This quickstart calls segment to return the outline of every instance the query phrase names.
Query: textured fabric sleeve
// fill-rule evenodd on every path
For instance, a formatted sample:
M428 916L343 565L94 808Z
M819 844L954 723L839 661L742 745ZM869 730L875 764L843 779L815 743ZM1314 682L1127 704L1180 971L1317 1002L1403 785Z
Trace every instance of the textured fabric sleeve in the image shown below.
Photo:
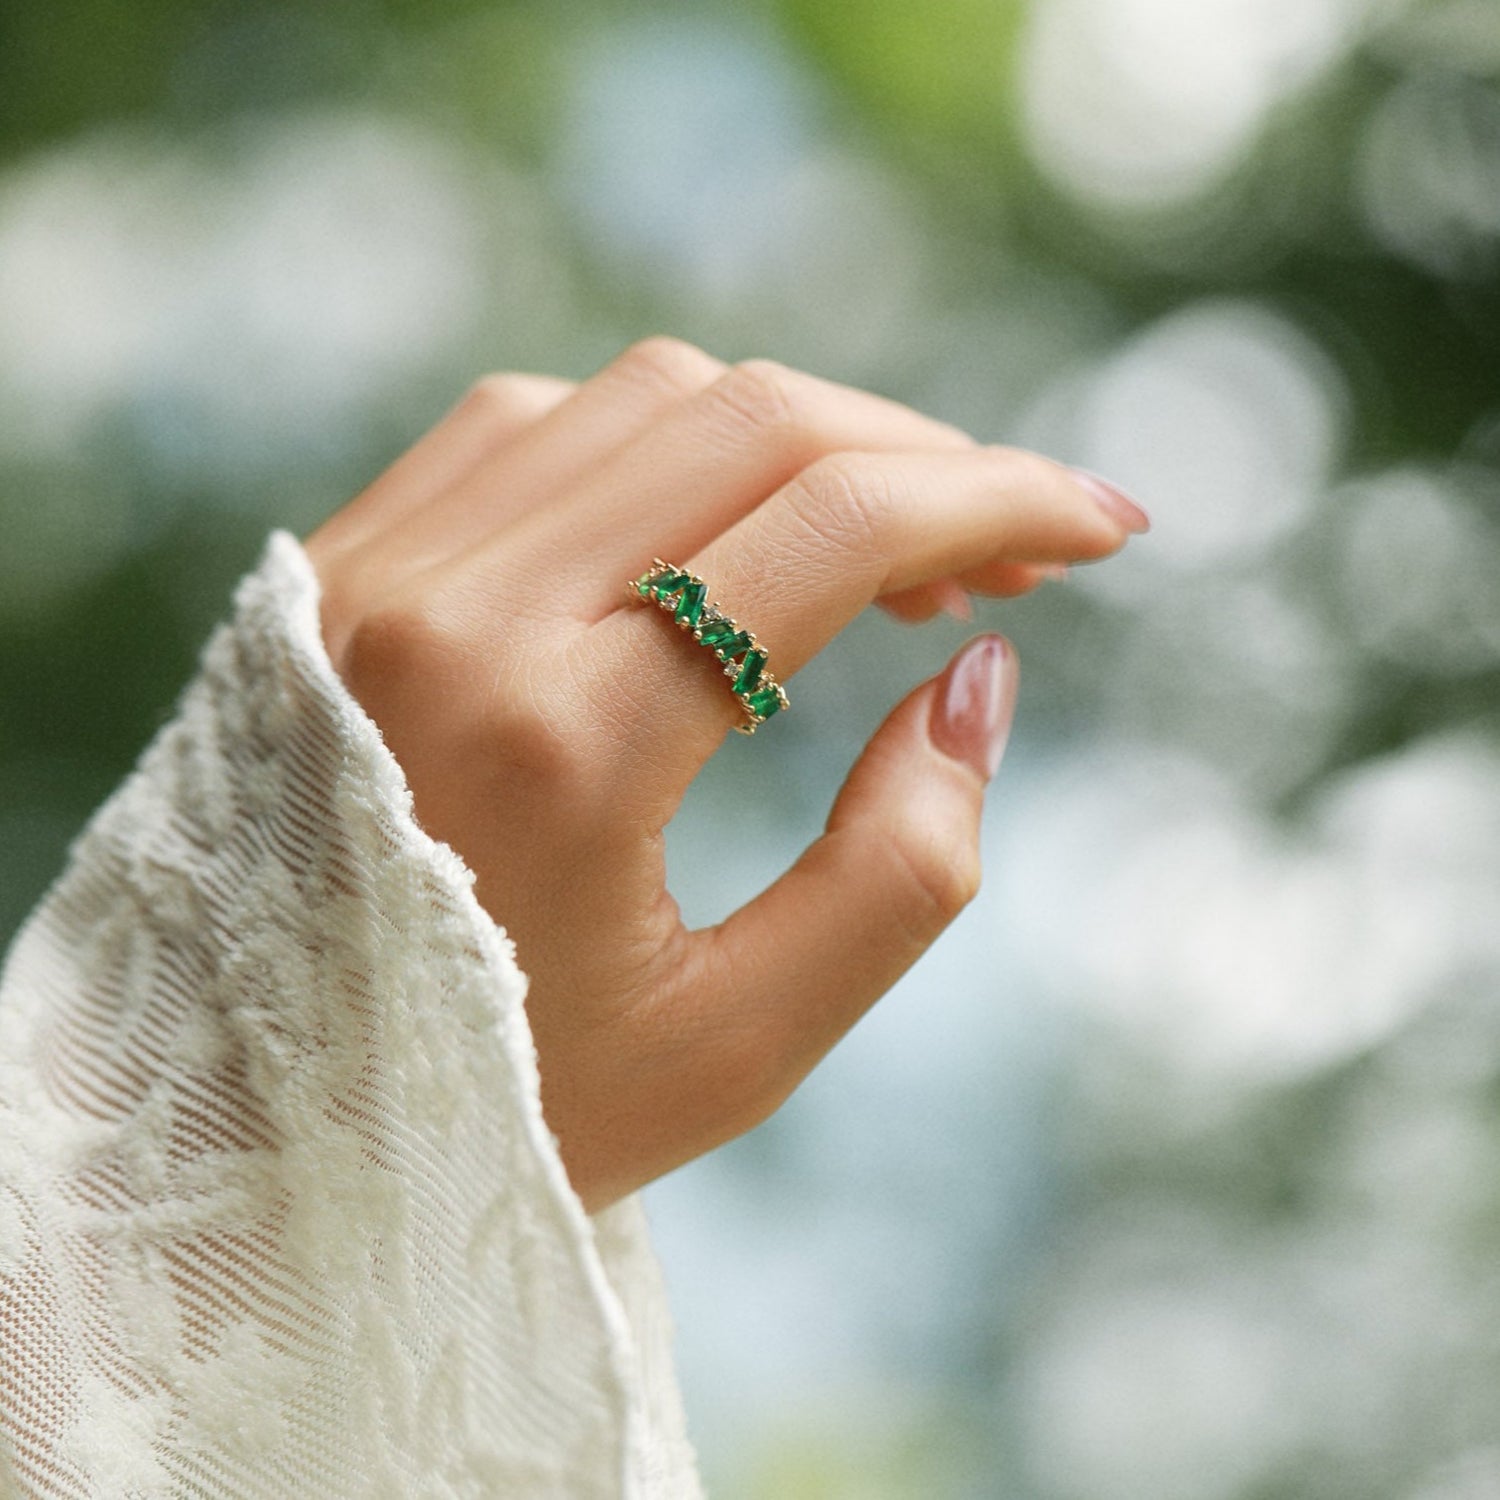
M28 1497L675 1497L699 1494L671 1364L668 1314L639 1206L633 1199L591 1221L572 1192L542 1117L521 972L508 939L476 902L466 866L416 825L402 772L332 669L320 640L316 578L298 542L277 532L171 721L76 843L67 869L15 941L0 986L0 1493Z

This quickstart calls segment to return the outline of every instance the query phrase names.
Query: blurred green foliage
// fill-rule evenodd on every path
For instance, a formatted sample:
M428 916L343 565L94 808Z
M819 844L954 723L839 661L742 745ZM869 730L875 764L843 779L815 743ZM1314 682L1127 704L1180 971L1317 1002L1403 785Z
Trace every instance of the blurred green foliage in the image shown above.
M913 146L939 142L967 162L969 176L986 159L997 174L1014 165L1015 124L1012 95L1006 81L1014 74L1017 38L1026 14L1020 0L940 0L919 8L889 0L860 5L856 20L849 7L829 0L785 0L781 7L790 31L893 143L905 138Z

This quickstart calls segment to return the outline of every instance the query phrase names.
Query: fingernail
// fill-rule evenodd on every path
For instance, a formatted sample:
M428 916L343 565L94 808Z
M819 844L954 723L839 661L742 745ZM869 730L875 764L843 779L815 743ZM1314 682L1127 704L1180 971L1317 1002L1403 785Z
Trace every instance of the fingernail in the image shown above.
M1043 578L1056 581L1065 581L1069 576L1070 570L1067 564L1051 564L1039 567L1038 571Z
M1140 534L1150 529L1150 517L1139 505L1120 489L1089 471L1070 466L1070 471L1106 514L1131 533Z
M1018 684L1018 663L1013 645L999 634L984 634L967 643L952 659L938 681L929 724L929 734L936 748L977 771L986 781L995 775L1010 731Z
M947 578L932 583L929 587L945 613L953 618L965 623L973 622L972 602L968 593L955 579Z

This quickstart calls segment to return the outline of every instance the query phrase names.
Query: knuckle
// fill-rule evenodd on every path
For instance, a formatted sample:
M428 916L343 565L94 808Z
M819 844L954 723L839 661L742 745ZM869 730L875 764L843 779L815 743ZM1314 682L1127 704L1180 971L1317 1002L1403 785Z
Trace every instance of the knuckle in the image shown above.
M932 826L908 819L895 831L888 844L899 873L896 896L903 926L923 946L951 923L973 899L980 888L981 872L977 850L971 843L958 846L942 838Z
M774 360L759 357L742 361L731 368L717 386L716 394L740 423L758 432L791 433L810 425L808 380L798 372Z
M566 692L560 699L541 685L556 675L538 671L536 661L512 660L500 678L481 630L440 599L421 597L383 602L363 615L349 636L341 675L353 694L387 734L400 739L418 732L433 744L440 743L453 766L461 765L477 787L550 816L564 806L573 826L588 827L591 838L605 835L610 810L597 769L597 732L574 722Z
M508 702L485 718L482 735L486 763L514 785L517 777L527 788L563 789L571 798L579 786L580 756L552 719L536 702L524 700Z
M629 379L684 392L698 390L718 377L723 368L722 363L695 345L671 335L652 335L629 345L615 360L610 368Z
M400 601L380 604L364 613L349 631L345 663L350 677L357 682L370 683L426 671L452 647L452 630L431 604L425 602Z
M507 411L516 404L525 386L525 377L513 372L491 372L479 378L470 388L466 398L470 404L486 410Z
M504 779L511 795L519 785L551 807L563 798L575 823L602 831L612 816L609 796L612 786L597 730L568 686L563 671L517 669L509 679L504 694L496 697L480 719L482 763Z
M508 424L535 417L568 391L568 384L553 378L518 372L499 372L485 375L472 385L466 397L466 403L495 423Z
M454 623L440 612L433 601L398 599L375 604L350 625L340 653L340 673L352 694L386 732L429 717L435 704L453 701L452 685L455 665L465 647Z
M794 499L805 522L821 536L840 540L864 553L876 553L900 513L900 495L889 464L867 453L841 452L821 457L802 471L794 482Z

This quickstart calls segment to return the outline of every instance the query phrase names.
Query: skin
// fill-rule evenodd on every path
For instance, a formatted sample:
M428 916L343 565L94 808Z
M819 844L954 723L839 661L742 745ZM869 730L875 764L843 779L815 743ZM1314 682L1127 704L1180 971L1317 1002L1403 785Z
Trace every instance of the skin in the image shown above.
M742 713L724 681L657 608L629 602L623 585L659 555L708 579L711 598L771 646L771 667L783 684L872 601L907 621L926 619L963 590L998 596L1021 594L1064 564L1111 555L1135 528L1071 470L1027 451L989 446L903 406L759 359L731 367L677 339L642 341L581 385L535 375L492 375L306 543L323 588L323 627L332 662L406 770L420 823L468 862L481 903L512 936L530 981L527 1008L538 1052L545 1113L575 1188L591 1213L765 1119L858 1017L917 959L977 891L981 795L994 757L942 717L953 670L918 687L894 708L852 769L819 839L766 891L714 928L687 931L665 886L663 831L692 779Z

